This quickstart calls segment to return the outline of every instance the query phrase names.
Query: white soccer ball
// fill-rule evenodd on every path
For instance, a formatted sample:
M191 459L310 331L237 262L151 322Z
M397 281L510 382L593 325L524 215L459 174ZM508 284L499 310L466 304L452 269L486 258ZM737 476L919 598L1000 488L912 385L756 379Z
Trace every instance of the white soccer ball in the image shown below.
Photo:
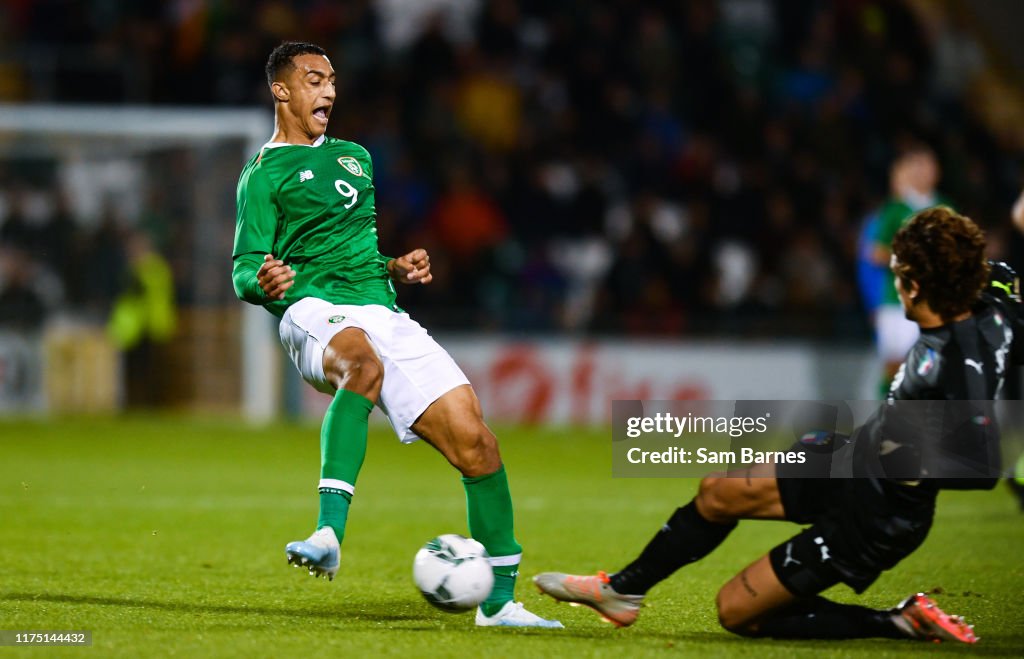
M493 587L494 579L487 552L481 543L457 534L445 534L430 540L416 554L413 566L413 576L415 584L425 599L434 606L446 612L463 612L474 608L487 598Z

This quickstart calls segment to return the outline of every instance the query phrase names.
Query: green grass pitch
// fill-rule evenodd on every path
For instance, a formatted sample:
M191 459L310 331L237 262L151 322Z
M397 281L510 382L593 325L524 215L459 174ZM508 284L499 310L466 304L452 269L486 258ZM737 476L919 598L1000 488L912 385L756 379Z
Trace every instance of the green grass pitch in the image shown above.
M0 655L27 656L317 656L545 657L722 656L777 657L936 655L1024 656L1024 518L1003 486L993 492L942 493L935 528L923 547L859 598L843 586L830 591L833 598L887 607L913 591L942 589L937 597L946 610L965 615L983 639L974 647L877 640L849 642L797 642L741 639L718 628L713 603L719 585L798 528L786 523L746 522L714 554L654 589L636 626L616 631L586 609L558 605L537 593L528 579L542 569L589 571L621 567L695 490L695 480L610 478L609 433L595 430L498 428L516 502L518 535L526 551L517 597L539 614L563 620L566 630L502 630L474 628L471 614L449 615L429 607L414 589L410 575L412 557L423 541L445 532L466 533L462 487L454 471L426 445L401 446L385 428L375 428L353 506L338 579L329 584L285 565L284 543L307 536L317 518L318 430L313 426L277 425L256 430L231 421L167 417L108 420L0 421L0 629L92 630L93 648L0 648Z

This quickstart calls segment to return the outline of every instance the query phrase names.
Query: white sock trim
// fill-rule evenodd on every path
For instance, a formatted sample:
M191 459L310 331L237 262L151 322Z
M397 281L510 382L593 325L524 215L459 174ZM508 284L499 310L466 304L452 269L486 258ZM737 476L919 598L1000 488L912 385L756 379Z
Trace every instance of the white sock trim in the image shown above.
M489 564L493 567L517 566L521 561L522 553L513 555L489 557L488 560Z
M341 480L335 479L324 478L319 481L318 488L329 488L341 490L350 494L354 494L354 485Z

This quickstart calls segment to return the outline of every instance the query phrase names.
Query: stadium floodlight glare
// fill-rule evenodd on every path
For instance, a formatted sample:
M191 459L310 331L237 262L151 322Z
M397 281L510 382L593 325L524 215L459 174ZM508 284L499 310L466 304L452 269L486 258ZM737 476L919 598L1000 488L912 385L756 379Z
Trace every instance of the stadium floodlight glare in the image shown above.
M221 244L203 238L221 229L221 222L233 232L234 210L225 208L224 199L234 196L234 187L240 166L270 138L273 126L273 117L266 109L32 104L0 104L0 158L69 160L80 156L84 149L91 154L101 152L104 157L133 156L162 149L184 147L202 155L197 160L228 160L232 166L222 168L231 175L211 180L196 176L194 194L198 200L207 195L218 199L197 203L199 210L195 217L195 256L207 265L212 273L218 267L227 282L230 276L230 253L224 253ZM242 304L240 380L243 413L249 420L262 421L271 418L279 409L279 389L266 384L277 380L280 367L272 319L259 307ZM206 299L202 290L191 296L202 303Z

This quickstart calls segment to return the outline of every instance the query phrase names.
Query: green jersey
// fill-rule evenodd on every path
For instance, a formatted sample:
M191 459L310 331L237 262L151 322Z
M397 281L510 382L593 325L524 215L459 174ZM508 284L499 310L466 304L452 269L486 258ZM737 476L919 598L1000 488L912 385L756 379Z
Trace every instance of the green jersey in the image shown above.
M915 209L901 198L893 197L888 200L880 211L878 230L875 240L876 244L887 250L891 250L892 241L899 229L915 214L920 211L933 206L946 204L945 200L940 197L934 198L934 203ZM894 276L886 263L881 302L882 304L893 305L899 305L900 303L895 287Z
M233 280L236 293L243 301L262 305L280 318L291 304L305 297L316 297L335 304L369 305L378 304L397 311L395 288L386 270L387 259L378 250L372 161L366 149L354 143L325 136L311 146L269 143L243 167L237 189L237 219L233 253ZM294 283L282 300L270 300L259 286L256 276L266 254L272 254L296 271Z

